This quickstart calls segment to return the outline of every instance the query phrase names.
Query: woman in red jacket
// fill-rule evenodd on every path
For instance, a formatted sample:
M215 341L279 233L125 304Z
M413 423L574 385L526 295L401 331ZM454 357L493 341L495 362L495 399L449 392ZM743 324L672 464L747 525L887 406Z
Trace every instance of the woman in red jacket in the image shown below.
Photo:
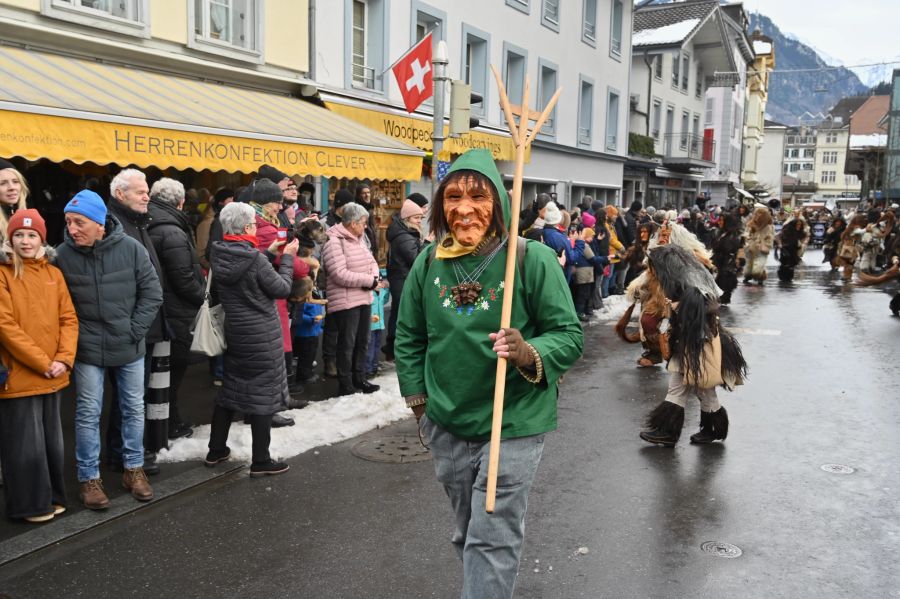
M8 370L7 380L0 387L0 462L2 466L7 516L33 522L46 522L64 511L66 502L63 473L64 450L60 414L60 390L68 385L77 347L78 321L63 275L56 267L49 264L45 255L46 226L39 213L33 209L18 210L10 219L3 251L10 256L10 262L0 265L0 360Z

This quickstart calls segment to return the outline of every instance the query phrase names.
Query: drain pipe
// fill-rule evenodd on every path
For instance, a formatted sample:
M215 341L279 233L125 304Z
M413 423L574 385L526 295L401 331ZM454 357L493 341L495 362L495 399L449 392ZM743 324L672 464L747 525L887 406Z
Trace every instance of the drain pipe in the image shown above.
M308 0L309 4L308 13L308 71L307 76L310 80L315 81L316 71L315 67L316 37L316 0Z

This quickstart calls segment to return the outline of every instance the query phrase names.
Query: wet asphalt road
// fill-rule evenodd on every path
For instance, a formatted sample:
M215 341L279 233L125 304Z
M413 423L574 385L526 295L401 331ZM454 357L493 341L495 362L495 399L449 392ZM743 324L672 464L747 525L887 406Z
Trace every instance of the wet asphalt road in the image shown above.
M617 340L608 322L587 327L585 356L566 378L560 397L560 430L548 435L543 459L530 500L526 543L516 596L523 598L791 598L900 597L900 434L900 381L894 367L900 346L900 320L889 316L887 289L854 289L818 266L821 252L809 251L806 265L792 285L739 286L731 306L722 310L725 324L736 328L752 371L747 386L719 394L732 419L727 442L701 448L687 443L699 420L697 402L688 405L685 432L675 450L646 445L636 437L643 415L665 395L666 376L661 369L636 369L639 347ZM414 422L408 420L358 439L297 456L288 475L250 481L243 472L198 487L0 568L0 591L11 597L172 597L449 598L458 596L459 565L449 543L451 521L448 505L428 463L384 464L362 460L350 452L360 440L414 432ZM726 542L742 550L738 558L721 557L702 551L704 542ZM851 475L822 470L829 463L853 468Z

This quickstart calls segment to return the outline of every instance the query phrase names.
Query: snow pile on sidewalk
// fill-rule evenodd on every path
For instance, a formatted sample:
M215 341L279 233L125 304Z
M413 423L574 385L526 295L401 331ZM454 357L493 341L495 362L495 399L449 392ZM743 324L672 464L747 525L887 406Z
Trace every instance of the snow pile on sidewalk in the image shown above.
M272 429L270 449L273 458L286 459L300 454L313 448L332 444L355 437L373 429L383 427L412 415L400 394L396 373L392 367L371 382L381 386L379 391L369 395L358 394L333 398L319 402L311 402L305 409L288 411L297 423L291 427ZM160 451L158 455L158 462L177 462L203 459L207 453L210 431L210 425L195 427L192 437L171 441L169 449ZM252 458L252 440L250 428L240 420L232 423L228 439L232 460L249 462ZM611 296L605 299L603 308L595 312L589 324L593 325L618 319L628 306L625 296Z
M381 390L369 395L357 394L332 398L321 402L312 402L304 409L284 412L295 419L295 426L272 429L270 451L274 459L287 459L315 447L337 443L412 415L399 392L399 385L395 371L391 369L371 381L381 386ZM191 460L202 460L207 453L210 431L210 425L195 427L192 437L171 441L169 449L160 451L157 458L161 462L177 462ZM231 449L232 460L252 461L252 440L250 427L240 420L232 423L227 444Z

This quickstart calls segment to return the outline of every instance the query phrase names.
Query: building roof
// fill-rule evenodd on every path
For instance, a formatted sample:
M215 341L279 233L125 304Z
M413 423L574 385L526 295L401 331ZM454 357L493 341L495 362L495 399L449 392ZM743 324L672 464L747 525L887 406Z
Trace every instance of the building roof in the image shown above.
M784 128L786 129L788 126L779 122L767 119L765 119L764 122L764 127L767 128L773 128L777 127Z
M850 136L877 134L886 134L885 128L879 126L879 122L889 109L890 96L886 95L880 95L876 96L870 96L866 100L850 117Z
M819 126L820 129L840 129L849 126L851 115L857 111L867 100L869 96L851 96L840 100L828 113Z
M638 6L634 8L633 33L632 43L634 47L657 45L679 44L691 35L718 7L718 0L694 0L660 5Z

